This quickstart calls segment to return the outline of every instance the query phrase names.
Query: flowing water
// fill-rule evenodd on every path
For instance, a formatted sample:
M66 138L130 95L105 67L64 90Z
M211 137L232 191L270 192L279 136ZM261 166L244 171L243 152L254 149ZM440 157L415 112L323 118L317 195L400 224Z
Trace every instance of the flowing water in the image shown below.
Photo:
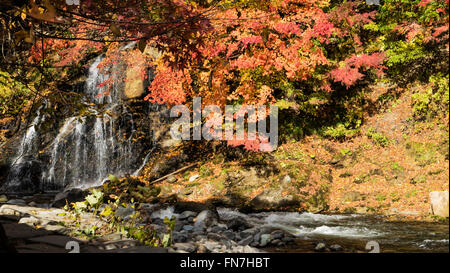
M278 252L312 252L317 242L324 241L328 244L339 244L345 249L365 251L367 243L372 241L379 245L380 252L449 252L449 224L418 222L390 222L379 216L371 216L354 214L350 215L330 215L307 213L285 212L269 212L245 214L230 209L222 208L218 210L221 219L227 220L239 216L256 226L263 227L279 228L297 237L296 244L288 248L275 248L267 250Z
M39 158L38 151L43 148L39 146L41 142L38 126L44 120L44 116L39 111L24 135L11 166L7 181L7 188L11 191L19 191L31 188L35 191L57 191L67 187L87 188L100 185L110 173L119 176L134 173L142 168L143 164L136 155L140 153L132 141L136 131L132 114L128 110L122 100L120 91L123 86L120 82L114 84L107 94L99 85L110 77L102 74L97 66L104 56L98 56L89 68L83 91L86 95L85 104L90 106L87 113L80 115L76 113L65 120L50 145L47 159L43 160ZM35 173L40 173L40 177L36 177ZM149 160L149 153L144 161Z

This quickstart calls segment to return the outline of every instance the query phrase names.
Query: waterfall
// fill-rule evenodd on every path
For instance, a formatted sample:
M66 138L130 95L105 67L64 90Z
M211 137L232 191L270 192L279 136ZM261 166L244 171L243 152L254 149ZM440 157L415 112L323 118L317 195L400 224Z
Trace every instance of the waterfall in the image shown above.
M89 110L81 114L75 113L63 121L57 134L47 147L40 147L38 125L45 119L39 111L24 135L13 162L6 186L13 190L20 190L31 185L32 190L41 190L45 191L76 187L85 188L101 185L109 173L118 176L129 174L137 174L149 159L151 153L148 153L143 162L141 156L143 146L135 145L136 129L133 115L121 99L123 83L115 83L107 94L99 85L110 77L100 72L98 66L104 56L99 56L93 62L88 70L83 92L86 94L85 105L89 105ZM32 170L26 186L22 182L24 172L23 168L31 169L31 162L37 166ZM121 75L119 66L115 66L107 69ZM36 152L42 150L48 151L43 154ZM24 158L29 155L34 155L32 159Z
M19 147L19 151L18 151L16 156L13 160L13 161L12 165L19 164L23 162L23 157L33 152L35 146L35 142L38 135L37 132L36 127L40 121L41 121L42 117L40 113L41 108L40 107L37 111L37 115L36 116L33 120L30 126L27 130L23 138Z

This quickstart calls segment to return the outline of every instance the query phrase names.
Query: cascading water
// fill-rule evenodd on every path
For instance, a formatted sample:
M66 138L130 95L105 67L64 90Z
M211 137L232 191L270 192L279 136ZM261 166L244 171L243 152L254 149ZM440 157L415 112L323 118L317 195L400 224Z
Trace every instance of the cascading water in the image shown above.
M15 157L13 158L10 169L7 179L8 183L8 187L16 190L20 190L23 184L27 184L27 187L31 187L35 191L38 187L34 173L40 167L33 158L32 156L37 150L37 146L39 138L39 134L37 128L38 124L45 119L41 112L42 106L37 111L36 116L33 120L28 128L25 133L22 139L18 150Z
M40 177L31 177L29 183L35 185L32 190L50 191L73 187L86 188L101 185L109 173L118 176L129 174L136 174L136 170L142 168L143 163L138 155L143 152L141 147L136 147L135 140L136 129L133 114L127 109L127 105L123 103L121 89L124 85L120 83L114 84L107 95L99 85L110 77L101 73L98 66L104 56L98 56L89 68L83 91L87 98L84 105L89 105L88 110L68 118L64 122L57 135L46 149L48 150L45 160L40 157L40 170L32 173L40 173ZM11 191L20 191L24 170L23 165L38 159L39 139L38 125L43 118L39 111L37 115L23 137L11 167L10 173L7 180L7 188ZM118 67L112 67L112 71L122 69ZM147 150L146 162L150 155Z
M104 95L102 88L97 86L109 77L100 73L97 67L103 56L99 56L91 65L85 87L86 94L97 104L107 104L101 112L95 110L94 115L85 117L72 117L67 120L55 140L50 160L52 165L48 172L44 174L44 180L47 185L54 185L74 187L87 187L96 186L102 183L109 173L121 175L132 171L133 151L131 140L133 136L133 116L127 113L128 121L132 128L131 133L126 140L118 139L122 134L120 126L116 129L116 119L113 114L120 115L115 111L120 105L120 85L115 84L108 95ZM55 168L60 168L59 175L55 172ZM114 113L109 114L104 112Z

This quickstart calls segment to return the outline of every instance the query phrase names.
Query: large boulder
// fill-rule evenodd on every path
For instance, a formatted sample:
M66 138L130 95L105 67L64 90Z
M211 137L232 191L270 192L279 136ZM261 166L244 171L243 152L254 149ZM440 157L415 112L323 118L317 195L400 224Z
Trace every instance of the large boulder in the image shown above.
M430 192L430 198L431 210L433 214L442 217L449 217L449 191L432 191L434 192Z

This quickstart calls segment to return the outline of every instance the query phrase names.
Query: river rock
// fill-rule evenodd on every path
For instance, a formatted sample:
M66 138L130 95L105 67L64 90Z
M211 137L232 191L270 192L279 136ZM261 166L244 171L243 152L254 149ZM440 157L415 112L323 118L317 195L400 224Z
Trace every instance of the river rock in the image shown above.
M242 253L259 253L262 252L257 249L253 247L246 245L248 246L244 246L243 249Z
M337 252L339 252L343 250L343 249L340 245L336 244L334 244L330 246L330 250Z
M183 225L183 230L188 231L192 231L194 228L194 226L190 225L185 225L184 227Z
M21 205L25 206L26 204L26 202L24 200L20 199L12 199L8 201L7 200L6 204L15 205L19 205L23 206Z
M238 217L231 219L227 224L228 229L230 229L236 231L254 227L249 222L242 217Z
M4 195L0 195L0 203L6 203L8 200L6 196Z
M208 233L207 236L208 239L216 241L220 241L224 238L218 234L214 233Z
M320 252L322 252L326 250L326 244L321 242L317 244L315 248L315 251Z
M261 237L260 242L260 246L263 247L267 246L270 242L272 238L271 234L262 234Z
M218 223L218 215L210 210L204 210L197 215L194 225L195 228L199 230L205 230L210 226Z
M283 238L284 234L284 232L280 230L276 230L271 233L272 237L274 240L281 239Z
M238 242L238 244L243 246L248 245L253 241L253 235L248 235L248 236Z
M178 217L179 221L180 220L188 219L189 217L193 217L197 216L197 213L192 211L185 211L181 213Z
M36 225L40 223L40 220L38 218L31 216L29 217L24 217L20 219L18 223L21 224L26 224L32 226Z
M224 231L226 230L226 226L224 227L223 225L219 224L210 228L208 228L209 230L209 232L215 233L219 233Z
M244 230L239 233L239 235L241 238L245 238L249 236L253 236L260 231L256 228L250 228L245 230Z
M449 216L449 191L432 191L434 192L430 192L430 196L431 210L433 214L441 217L445 217L448 218Z
M217 252L215 251L221 248L221 245L218 243L214 241L206 241L204 244L205 247L211 252Z
M191 253L195 252L197 250L197 246L193 245L195 244L187 243L175 243L173 246L174 249L176 250L180 250L185 251Z
M203 245L199 245L197 251L197 253L210 253L210 251Z
M172 234L172 238L174 242L179 243L183 243L187 241L187 236L184 234L180 232L173 232Z
M228 230L227 230L223 232L223 235L230 240L234 240L235 239L235 235L232 231Z

